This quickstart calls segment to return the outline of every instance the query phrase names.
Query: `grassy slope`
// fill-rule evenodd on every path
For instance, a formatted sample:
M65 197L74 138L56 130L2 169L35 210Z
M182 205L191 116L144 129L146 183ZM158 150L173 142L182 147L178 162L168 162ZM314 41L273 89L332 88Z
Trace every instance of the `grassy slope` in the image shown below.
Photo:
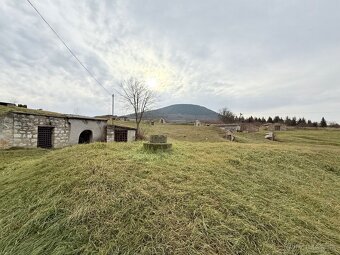
M147 135L154 134L162 134L167 135L170 141L179 141L202 142L219 142L224 141L223 136L224 132L220 128L212 126L207 126L195 127L191 124L192 125L161 124L157 123L153 126L143 123L142 122L141 127L142 132ZM135 127L135 123L132 121L114 121L113 124L132 127Z
M54 151L36 150L18 150L0 151L0 254L128 253L227 254L340 254L340 181L340 147L332 145L315 145L315 139L320 139L321 143L340 141L340 132L320 131L322 135L300 131L280 132L281 143L260 143L258 134L242 134L239 138L248 143L210 142L192 142L174 141L174 150L170 153L151 154L141 150L141 143L125 144L99 144L81 145ZM162 131L177 134L174 130ZM205 134L198 134L202 139Z
M151 134L162 134L167 135L170 141L179 141L202 142L217 142L226 141L223 137L224 133L221 129L215 126L207 126L195 127L191 124L185 125L163 124L156 123L152 126L148 124L142 123L141 128L142 130L147 136ZM310 145L314 144L319 145L329 145L340 146L340 129L329 128L327 129L317 128L319 129L290 129L289 131L281 132L275 132L277 138L279 143L299 144ZM260 132L250 133L235 133L237 142L244 143L262 143L270 144L274 143L263 138L268 131L261 130ZM132 127L136 127L134 121L114 121L113 124Z
M64 115L59 113L53 112L48 111L31 109L27 108L12 106L1 106L0 104L0 116L5 115L10 112L18 112L35 114L39 114L51 116L64 116Z
M340 138L339 140L340 133L340 129L334 129L330 128L328 129L305 129L307 130L299 129L293 129L288 131L282 132L275 132L278 141L276 143L290 144L313 145L327 145L340 146ZM272 144L272 141L266 141L263 139L267 131L262 131L254 133L236 133L237 141L243 143L265 143Z

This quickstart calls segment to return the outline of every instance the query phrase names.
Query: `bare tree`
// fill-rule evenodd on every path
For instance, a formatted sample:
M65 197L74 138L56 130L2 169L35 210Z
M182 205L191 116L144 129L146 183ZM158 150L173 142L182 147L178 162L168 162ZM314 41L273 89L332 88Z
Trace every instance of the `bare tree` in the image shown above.
M140 123L143 117L145 111L149 110L153 103L154 103L155 97L154 93L146 86L144 81L132 77L132 78L122 81L120 85L121 92L119 92L120 96L124 99L130 108L132 108L134 112L134 116L136 124L137 132L137 138L139 138L140 132Z
M219 116L220 120L224 123L233 123L235 120L235 114L230 111L226 108L222 108L219 112Z

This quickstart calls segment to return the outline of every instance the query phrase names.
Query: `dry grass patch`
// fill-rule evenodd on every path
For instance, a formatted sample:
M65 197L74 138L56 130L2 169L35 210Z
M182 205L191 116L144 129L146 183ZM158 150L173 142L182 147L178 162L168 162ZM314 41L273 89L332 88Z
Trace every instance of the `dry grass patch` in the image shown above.
M0 254L94 254L266 254L338 254L340 250L339 222L340 186L339 178L340 168L339 148L335 146L284 145L280 143L260 144L180 142L176 141L171 153L150 153L143 151L141 143L125 144L118 143L81 145L53 151L37 150L17 150L0 152L0 220Z

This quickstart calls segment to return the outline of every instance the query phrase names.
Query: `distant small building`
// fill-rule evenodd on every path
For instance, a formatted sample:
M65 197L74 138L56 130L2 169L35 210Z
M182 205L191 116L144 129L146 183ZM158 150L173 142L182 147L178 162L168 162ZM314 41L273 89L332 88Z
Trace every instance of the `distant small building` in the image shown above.
M241 128L241 132L258 132L259 130L259 126L253 123L241 123L240 126Z
M194 122L194 126L198 127L202 126L202 123L198 120L197 120Z
M286 131L287 129L287 125L283 123L265 123L267 124L263 124L264 129L270 131Z
M166 123L166 120L164 118L160 118L159 121L159 123L164 124Z
M234 133L231 131L227 130L226 133L225 138L226 136L226 139L230 141L234 141L235 139Z
M227 131L236 132L258 132L259 130L259 126L252 123L233 123L229 124L221 124L217 126Z
M218 126L226 131L236 132L240 132L241 130L241 125L237 123L234 123L230 124L224 124L218 125Z
M265 134L265 139L271 140L274 141L275 140L275 136L274 132L269 132Z
M123 121L127 121L130 119L126 116L120 116L115 119L117 120Z

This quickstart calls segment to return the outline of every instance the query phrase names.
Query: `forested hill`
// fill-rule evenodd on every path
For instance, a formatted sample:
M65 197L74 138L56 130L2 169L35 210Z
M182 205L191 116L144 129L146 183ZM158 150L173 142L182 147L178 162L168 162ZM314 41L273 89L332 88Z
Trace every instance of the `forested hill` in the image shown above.
M158 119L163 118L167 121L182 122L189 122L197 120L201 120L218 121L218 113L215 112L205 107L199 105L187 104L176 104L172 105L158 109L145 112L144 115L144 119ZM131 113L128 117L134 117Z

